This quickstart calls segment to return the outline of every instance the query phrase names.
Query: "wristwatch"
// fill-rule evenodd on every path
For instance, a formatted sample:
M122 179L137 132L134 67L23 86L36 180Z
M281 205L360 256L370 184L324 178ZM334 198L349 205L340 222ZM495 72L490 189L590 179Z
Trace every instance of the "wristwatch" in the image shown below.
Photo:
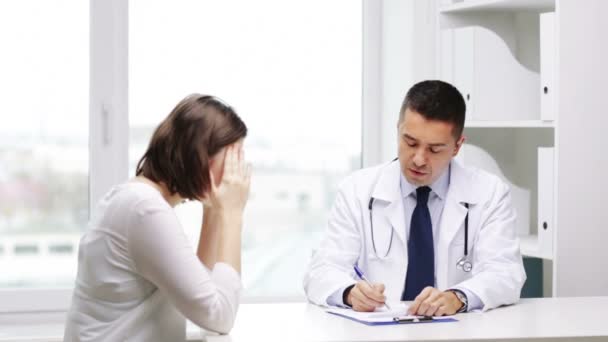
M451 289L447 291L452 291L463 305L462 306L457 312L458 313L466 312L468 308L468 299L466 295L463 291L456 289Z

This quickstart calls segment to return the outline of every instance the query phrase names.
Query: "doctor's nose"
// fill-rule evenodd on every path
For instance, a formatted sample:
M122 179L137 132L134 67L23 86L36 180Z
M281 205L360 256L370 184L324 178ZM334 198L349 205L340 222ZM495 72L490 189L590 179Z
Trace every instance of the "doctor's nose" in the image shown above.
M424 166L426 163L426 155L423 149L417 149L415 152L413 157L412 160L415 166L419 166L417 167Z

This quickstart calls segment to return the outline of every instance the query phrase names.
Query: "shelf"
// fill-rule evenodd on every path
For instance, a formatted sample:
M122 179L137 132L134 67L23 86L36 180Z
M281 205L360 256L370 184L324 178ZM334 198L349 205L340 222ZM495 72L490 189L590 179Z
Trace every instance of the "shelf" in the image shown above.
M506 121L486 120L488 121L480 120L465 121L465 128L493 128L491 127L500 128L550 128L554 127L554 121L529 120L516 120Z
M521 249L521 252L523 256L540 258L545 259L551 260L552 256L541 253L539 245L538 236L536 235L528 235L526 236L519 236Z
M465 1L457 2L450 5L442 6L438 12L446 14L451 13L458 13L479 12L483 11L488 12L536 12L538 13L551 11L555 11L555 0L467 0Z

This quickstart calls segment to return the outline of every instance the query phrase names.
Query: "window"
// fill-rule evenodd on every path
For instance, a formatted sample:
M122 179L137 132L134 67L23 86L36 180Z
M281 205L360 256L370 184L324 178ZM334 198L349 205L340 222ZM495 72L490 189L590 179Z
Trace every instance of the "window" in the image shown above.
M2 98L0 107L0 204L0 289L16 287L24 288L72 286L75 274L75 249L81 230L85 228L89 213L88 191L89 181L88 177L89 47L89 2L78 0L0 1L0 39L3 49L0 67L0 91ZM59 237L73 244L69 253L47 254L48 242Z
M110 186L130 178L154 128L183 96L193 92L215 94L235 107L251 130L246 142L247 159L254 164L254 180L245 219L243 247L243 279L246 297L302 298L301 280L314 246L318 245L338 184L344 176L361 165L363 3L349 0L283 2L278 0L244 1L74 0L0 2L0 37L4 50L0 67L1 115L0 136L0 271L0 312L67 309L77 266L78 240L88 221L90 209ZM190 203L178 207L178 215L195 245L198 238L201 216L200 204Z
M242 279L247 297L301 297L303 275L314 247L318 244L339 180L361 165L361 130L362 6L360 1L345 0L271 1L165 1L131 0L129 6L129 64L130 176L144 151L154 128L185 95L196 92L218 96L234 107L247 124L250 132L245 145L247 158L255 165L250 201L247 205L244 230ZM180 219L196 247L201 221L200 203L188 203L177 208Z

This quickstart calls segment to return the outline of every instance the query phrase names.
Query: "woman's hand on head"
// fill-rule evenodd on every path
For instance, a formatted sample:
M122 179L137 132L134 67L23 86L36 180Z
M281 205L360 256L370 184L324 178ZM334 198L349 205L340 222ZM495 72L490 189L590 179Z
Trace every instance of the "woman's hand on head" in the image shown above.
M216 185L216 181L212 172L209 173L211 182L209 191L202 200L204 206L213 208L214 210L221 211L228 214L241 214L243 211L248 199L252 169L251 165L245 162L243 149L241 144L233 144L225 148L227 149L224 158L224 164L223 173L220 183Z

